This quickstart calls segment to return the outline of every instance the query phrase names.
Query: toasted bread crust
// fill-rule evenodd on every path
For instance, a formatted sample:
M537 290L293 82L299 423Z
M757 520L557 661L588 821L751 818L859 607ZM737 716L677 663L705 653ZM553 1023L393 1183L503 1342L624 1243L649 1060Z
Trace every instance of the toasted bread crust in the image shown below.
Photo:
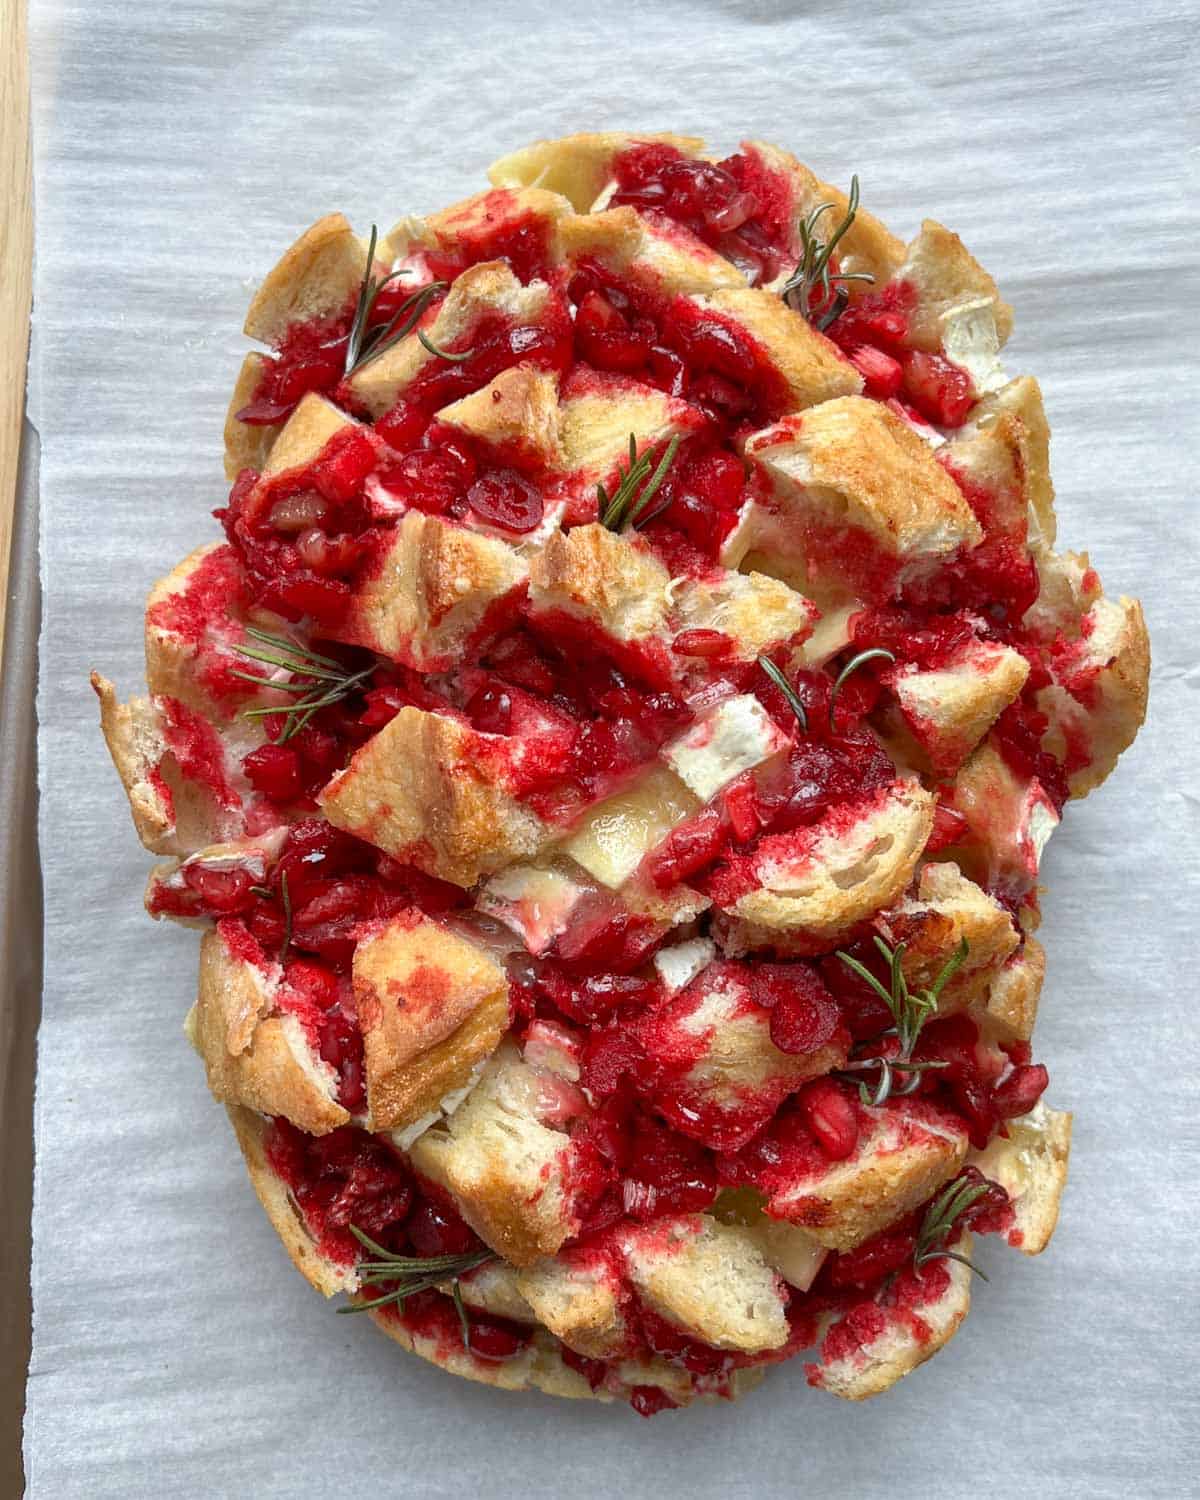
M787 835L765 839L750 862L757 885L725 909L737 923L726 931L731 952L766 946L793 953L828 951L860 921L893 902L908 883L933 826L934 798L916 783L900 782L857 812L850 824L836 811L808 829L800 842Z
M850 1160L831 1164L818 1178L803 1180L771 1197L769 1213L803 1228L818 1243L835 1251L849 1251L922 1203L958 1172L965 1158L968 1144L965 1130L950 1119L896 1106L875 1113L875 1122Z
M507 980L503 970L481 950L430 920L413 921L406 915L358 944L353 959L354 995L364 1037L370 1130L391 1130L408 1125L434 1109L441 1098L468 1083L475 1065L495 1051L509 1022Z
M1008 1137L996 1136L984 1151L971 1152L970 1160L984 1175L1001 1184L1008 1193L1015 1211L1015 1227L1008 1235L1009 1243L1028 1256L1040 1254L1050 1242L1057 1224L1060 1204L1067 1178L1073 1115L1053 1110L1040 1101L1033 1111L1023 1117L1007 1122Z
M336 630L339 639L368 648L423 671L445 670L457 659L483 623L488 611L500 600L524 587L527 571L519 558L503 542L446 524L439 518L411 510L396 528L386 549L359 583L348 613Z
M302 234L265 277L248 308L243 330L247 336L269 345L277 345L292 324L341 313L360 286L366 266L366 245L356 237L342 213L324 216Z
M826 401L798 417L790 417L748 438L745 449L769 472L785 514L860 527L885 555L901 560L940 557L981 540L982 530L959 489L918 436L895 413L864 397L849 395Z
M204 1062L210 1090L221 1103L244 1106L265 1115L284 1116L310 1135L322 1135L348 1122L351 1115L335 1100L336 1074L313 1050L294 1016L277 1012L276 1003L282 972L276 963L263 969L234 955L217 927L202 938L198 996L187 1023L188 1035Z
M922 1305L919 1310L920 1329L899 1320L892 1328L851 1355L810 1367L810 1382L846 1400L864 1400L884 1392L943 1348L958 1330L970 1309L970 1268L956 1261L949 1261L949 1283L943 1296L934 1305ZM964 1233L954 1247L960 1254L969 1255L971 1236Z
M376 844L399 860L412 862L428 873L466 887L517 858L532 857L547 841L540 821L504 790L503 772L479 761L483 738L446 717L405 706L389 724L355 754L348 768L329 783L319 800L328 821Z

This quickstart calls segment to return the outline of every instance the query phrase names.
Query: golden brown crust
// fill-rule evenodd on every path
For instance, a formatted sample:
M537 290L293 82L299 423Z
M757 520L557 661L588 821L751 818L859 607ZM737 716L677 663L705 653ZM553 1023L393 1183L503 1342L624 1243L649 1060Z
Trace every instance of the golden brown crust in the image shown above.
M992 642L977 642L941 667L923 670L913 663L893 669L885 676L909 732L924 752L934 773L940 778L951 776L994 724L1006 707L1018 698L1031 670L1026 656L1015 649Z
M772 1196L769 1213L801 1227L822 1246L847 1252L923 1203L958 1172L965 1158L968 1144L965 1128L951 1116L932 1114L919 1108L892 1107L873 1112L874 1124L860 1140L855 1156L843 1162L832 1163L821 1175L804 1179Z
M1051 720L1044 743L1060 759L1082 743L1089 753L1086 763L1068 775L1071 797L1085 797L1108 777L1120 756L1133 741L1146 716L1150 671L1149 638L1140 602L1123 596L1114 602L1102 597L1089 610L1086 633L1062 661L1055 664L1056 683L1038 693L1038 706Z
M283 1116L311 1135L322 1135L348 1122L351 1115L336 1101L336 1072L314 1051L295 1016L280 1012L277 1004L283 970L275 963L264 969L235 956L218 928L207 931L202 939L198 996L187 1023L188 1035L205 1064L209 1087L215 1098L228 1105L241 1105L266 1115Z
M157 714L149 699L135 698L125 705L119 702L114 684L95 671L91 673L91 685L99 700L102 733L129 800L135 828L142 844L153 853L179 854L184 852L176 836L176 819L172 796L158 769L167 749Z
M425 1132L413 1143L410 1154L417 1169L452 1193L464 1218L496 1253L517 1267L529 1267L545 1256L553 1256L577 1228L565 1176L569 1138L541 1123L536 1114L538 1099L536 1073L524 1064L511 1043L504 1043L488 1062L478 1083L445 1124Z
M1008 1235L1009 1243L1031 1257L1047 1247L1057 1224L1061 1198L1067 1179L1073 1115L1050 1109L1041 1101L1028 1115L1007 1122L1008 1138L996 1135L985 1150L971 1153L970 1160L989 1178L1000 1183L1008 1193L1015 1211L1015 1225Z
M794 953L827 951L856 925L879 909L890 906L907 886L933 826L934 797L914 782L900 782L862 809L849 824L839 808L811 827L799 842L786 836L765 839L754 861L757 888L739 897L724 909L737 921L727 932L727 945L732 952L767 946Z
M498 964L480 949L430 920L402 917L359 943L353 957L354 996L364 1039L370 1130L392 1130L412 1123L433 1110L444 1096L468 1083L477 1064L496 1049L508 1025L507 977Z
M667 228L650 223L629 205L601 212L575 215L562 220L558 226L558 249L562 259L576 261L585 256L657 294L707 293L725 288L746 286L744 276L720 254L678 226Z
M487 385L438 411L438 421L456 427L484 443L516 453L523 458L550 469L562 468L564 460L559 435L558 378L555 373L524 365L518 365L501 372Z
M963 846L943 852L945 857L955 859L980 886L995 888L997 884L1023 892L1035 886L1045 844L1060 822L1059 816L1043 787L1036 779L1026 780L1016 776L989 738L972 753L953 781L952 806L965 817L968 833Z
M1034 377L1020 375L980 401L972 408L967 422L945 447L946 457L999 501L996 508L1005 530L1021 535L1026 522L1031 544L1052 545L1056 531L1054 493L1049 464L1049 429L1040 388Z
M505 261L491 261L473 265L458 276L430 324L423 329L428 339L440 349L450 349L489 312L504 313L518 323L535 323L547 305L550 294L547 284L537 281L523 287ZM418 338L415 331L357 369L348 379L349 387L374 420L388 410L429 361L437 358Z
M357 424L332 402L311 391L303 397L280 431L270 450L262 471L264 478L273 476L289 469L306 466L315 459L334 435L343 429Z
M746 1353L761 1353L781 1347L789 1336L782 1285L747 1228L721 1223L704 1214L655 1222L643 1228L631 1228L623 1233L621 1242L629 1280L652 1310L711 1346Z
M622 1287L606 1263L566 1251L517 1273L516 1281L537 1320L571 1349L590 1358L610 1359L620 1355L629 1340L629 1330L621 1309Z
M335 632L340 640L366 647L422 671L444 670L458 658L497 601L525 586L526 566L506 543L444 522L438 517L410 510L395 529L387 548L360 579L347 614Z
M236 414L251 403L256 393L269 359L258 351L249 351L240 367L226 415L224 429L225 456L224 463L226 478L232 482L242 470L248 467L261 471L283 424L250 425L237 420Z
M1030 934L1026 934L1020 950L1013 954L991 981L981 1009L982 1017L991 1033L1001 1042L1029 1041L1033 1035L1046 968L1046 955L1043 946Z
M745 451L764 465L775 485L785 516L857 526L867 533L883 553L899 559L936 558L980 541L983 533L961 492L924 443L901 418L882 405L863 397L849 396L830 401L749 437Z
M860 392L864 385L860 374L823 335L778 296L761 288L728 288L694 298L698 305L728 318L745 330L765 352L786 386L789 398L789 410L796 411Z
M594 377L564 389L558 415L564 469L571 475L572 487L580 494L592 491L598 482L606 483L611 494L622 471L628 467L630 437L635 440L638 455L699 427L695 411L681 400L622 376Z
M269 272L250 303L243 329L246 335L268 345L277 345L292 324L343 312L361 284L366 264L366 246L354 233L343 215L335 212L320 219L299 237Z
M977 301L990 303L1000 346L1006 342L1012 327L1012 308L1000 300L997 284L966 248L959 236L932 220L925 219L919 234L909 245L904 263L896 272L896 279L910 284L917 290L917 303L909 318L909 339L914 347L935 351L942 348L946 313L966 303Z
M488 737L477 734L450 718L408 706L355 754L347 768L330 782L318 799L327 820L370 841L397 859L413 863L428 873L466 887L517 859L533 857L548 839L541 821L505 790L503 766L488 756Z
M227 1112L243 1155L252 1186L294 1266L315 1289L327 1297L355 1289L359 1283L353 1267L341 1265L331 1260L318 1249L288 1188L269 1163L266 1152L266 1137L270 1122L254 1111L239 1105L228 1105Z
M819 614L816 605L782 581L756 571L725 573L720 578L678 579L671 589L675 622L680 630L702 628L720 631L734 643L732 655L743 662L752 660L782 641L800 642L811 632Z
M957 865L949 862L927 864L921 871L915 898L906 900L884 917L894 945L903 941L905 950L902 966L908 985L915 991L932 986L962 941L969 945L965 961L939 995L937 1013L944 1016L966 1008L998 978L1007 960L1020 945L1020 935L1004 905L962 875Z
M537 141L496 161L488 170L488 178L496 187L540 187L566 196L579 214L587 212L610 180L614 158L633 144L660 143L674 146L687 156L697 155L705 144L701 139L668 134L631 134L623 132L578 133L558 139Z
M923 1304L918 1310L920 1328L898 1318L882 1336L852 1354L820 1364L811 1382L844 1399L858 1401L883 1393L945 1346L958 1330L970 1309L970 1268L956 1261L948 1261L949 1281L944 1294L933 1304ZM956 1252L970 1256L971 1235L965 1233L955 1244Z
M530 564L530 607L536 612L562 610L593 623L618 641L635 641L666 633L669 572L643 542L618 535L597 523L554 534Z

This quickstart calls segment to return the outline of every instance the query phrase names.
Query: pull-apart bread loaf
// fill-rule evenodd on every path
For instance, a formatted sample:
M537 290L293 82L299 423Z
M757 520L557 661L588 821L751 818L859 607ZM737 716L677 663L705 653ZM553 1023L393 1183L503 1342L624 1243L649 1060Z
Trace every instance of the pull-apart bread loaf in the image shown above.
M853 1400L879 1393L937 1351L963 1323L984 1235L1037 1255L1052 1235L1066 1173L1071 1116L1048 1107L1031 1042L1047 957L1037 941L1040 857L1068 802L1103 782L1143 721L1149 661L1139 604L1106 596L1086 555L1057 551L1046 420L1037 383L1000 366L1013 314L958 236L928 220L908 244L786 152L752 141L719 162L688 137L600 134L536 143L491 168L492 189L444 211L359 235L336 213L305 232L259 287L225 429L224 539L194 551L151 591L146 617L148 695L125 703L96 675L104 732L154 868L147 910L203 928L199 990L186 1030L235 1129L255 1190L298 1270L405 1347L457 1374L503 1387L630 1402L642 1415L751 1388L767 1366L804 1353L809 1383Z

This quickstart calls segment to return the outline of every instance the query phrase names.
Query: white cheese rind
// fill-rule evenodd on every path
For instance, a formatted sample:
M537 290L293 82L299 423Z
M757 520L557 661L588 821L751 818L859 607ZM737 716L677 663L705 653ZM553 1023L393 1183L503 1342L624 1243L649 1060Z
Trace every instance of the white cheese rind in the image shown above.
M654 956L653 963L663 985L670 993L675 993L684 988L712 962L716 953L715 944L707 938L699 937L659 950Z
M789 743L786 738L753 695L739 695L722 703L663 751L663 757L689 789L703 801L707 801L736 777L760 764Z

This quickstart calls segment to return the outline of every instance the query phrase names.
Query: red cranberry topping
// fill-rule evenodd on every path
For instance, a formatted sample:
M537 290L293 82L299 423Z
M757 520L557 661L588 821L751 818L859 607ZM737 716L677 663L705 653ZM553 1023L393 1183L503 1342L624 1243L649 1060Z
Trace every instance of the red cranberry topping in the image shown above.
M998 1117L1003 1120L1014 1118L1024 1115L1034 1108L1049 1083L1048 1071L1042 1064L1017 1067L993 1092L992 1103Z
M467 504L485 522L519 534L532 530L542 522L544 510L542 497L535 486L512 469L501 469L482 476L467 491Z
M528 1346L532 1338L532 1330L498 1317L471 1312L468 1316L469 1337L468 1342L471 1353L480 1359L491 1362L498 1362L513 1358Z
M903 374L904 390L908 399L921 415L936 425L949 428L959 427L966 419L974 402L971 378L966 371L939 355L917 350L908 354L904 361Z
M421 1200L410 1216L407 1225L408 1240L419 1256L463 1255L478 1247L479 1239L462 1219L450 1196L428 1184L424 1184Z
M725 633L712 629L697 628L680 632L674 639L671 650L677 655L707 659L719 659L730 655L735 644L732 638Z
M303 790L303 779L300 758L295 750L279 744L266 744L244 756L242 764L243 771L255 790L274 802L285 803L295 800Z
M649 1418L663 1411L677 1408L679 1404L662 1389L655 1386L639 1386L631 1388L630 1405L642 1417Z
M771 1010L770 1029L771 1040L779 1050L789 1054L810 1053L831 1040L839 1024L839 1013L836 1003L814 970L803 964L757 964L749 967L747 974L755 1001Z
M330 392L342 378L345 361L346 337L352 309L348 308L345 314L336 318L314 320L291 325L275 352L275 358L264 363L259 383L251 402L236 413L236 419L251 426L276 424L286 420L304 395L310 392Z
M403 1226L413 1199L412 1183L405 1165L379 1139L348 1125L321 1137L309 1136L281 1118L273 1121L267 1141L267 1152L271 1165L289 1187L322 1252L344 1264L356 1260L361 1248L347 1230L351 1223L392 1250L405 1246Z
M804 1119L825 1155L832 1160L842 1160L852 1155L857 1145L858 1135L858 1122L854 1107L844 1087L831 1078L826 1077L812 1081L799 1093L798 1102Z
M822 1268L822 1282L832 1288L866 1287L901 1269L913 1259L922 1212L917 1211L865 1241L853 1250L832 1256Z
M704 1148L654 1123L643 1115L634 1126L631 1157L625 1175L625 1207L631 1218L650 1219L664 1214L698 1212L709 1207L717 1194L718 1179L714 1160Z

